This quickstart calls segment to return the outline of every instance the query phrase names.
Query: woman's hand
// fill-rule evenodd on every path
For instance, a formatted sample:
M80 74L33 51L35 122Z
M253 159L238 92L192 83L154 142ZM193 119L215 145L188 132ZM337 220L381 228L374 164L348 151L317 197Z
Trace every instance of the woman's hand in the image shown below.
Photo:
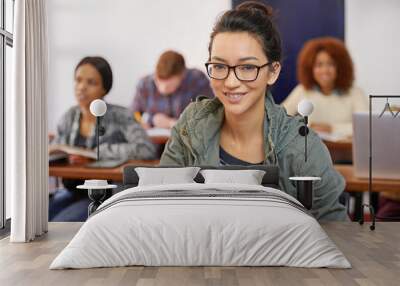
M310 126L314 131L319 132L331 133L332 131L332 126L330 124L320 123L314 123L310 124Z
M92 160L89 158L83 156L77 155L69 155L68 158L69 163L72 165L84 165L90 163Z

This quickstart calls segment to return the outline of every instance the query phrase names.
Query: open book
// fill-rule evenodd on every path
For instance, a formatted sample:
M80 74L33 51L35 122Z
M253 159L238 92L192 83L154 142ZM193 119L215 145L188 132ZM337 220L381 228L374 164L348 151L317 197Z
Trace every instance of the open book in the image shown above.
M58 144L54 144L49 146L49 153L50 157L49 160L52 161L59 159L65 158L69 155L78 155L89 158L93 159L97 159L97 154L95 150L87 149L84 148L67 145Z

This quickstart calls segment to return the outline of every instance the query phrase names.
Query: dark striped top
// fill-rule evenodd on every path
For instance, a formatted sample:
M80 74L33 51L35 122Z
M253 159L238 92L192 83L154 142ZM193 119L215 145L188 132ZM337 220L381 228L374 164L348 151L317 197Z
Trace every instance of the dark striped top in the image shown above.
M220 166L231 165L239 165L243 166L258 165L263 165L264 163L263 161L259 163L255 164L245 161L239 159L233 156L228 153L227 153L220 145L219 150Z

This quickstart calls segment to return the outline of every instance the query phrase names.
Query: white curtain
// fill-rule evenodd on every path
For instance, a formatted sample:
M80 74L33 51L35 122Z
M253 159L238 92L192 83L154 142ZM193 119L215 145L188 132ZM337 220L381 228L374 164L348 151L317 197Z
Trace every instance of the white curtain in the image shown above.
M48 152L47 123L47 72L48 60L47 37L46 0L17 0L15 4L14 33L14 52L13 90L11 98L7 98L10 102L10 107L6 119L8 130L6 130L8 138L6 145L7 155L6 164L10 168L7 186L11 187L11 233L10 242L28 242L48 231Z

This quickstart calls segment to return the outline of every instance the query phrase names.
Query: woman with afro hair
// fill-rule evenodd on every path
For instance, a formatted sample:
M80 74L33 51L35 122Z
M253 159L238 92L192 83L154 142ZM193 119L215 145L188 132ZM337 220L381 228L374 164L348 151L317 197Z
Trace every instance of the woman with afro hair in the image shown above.
M354 79L354 72L352 60L344 44L341 40L330 37L315 38L306 42L298 57L297 68L297 75L299 83L283 103L289 115L295 115L297 112L297 105L303 99L309 99L315 106L314 112L310 115L309 120L311 126L315 131L320 132L333 133L342 137L347 137L352 135L352 113L360 111L367 111L368 107L367 98L361 90L353 85Z

